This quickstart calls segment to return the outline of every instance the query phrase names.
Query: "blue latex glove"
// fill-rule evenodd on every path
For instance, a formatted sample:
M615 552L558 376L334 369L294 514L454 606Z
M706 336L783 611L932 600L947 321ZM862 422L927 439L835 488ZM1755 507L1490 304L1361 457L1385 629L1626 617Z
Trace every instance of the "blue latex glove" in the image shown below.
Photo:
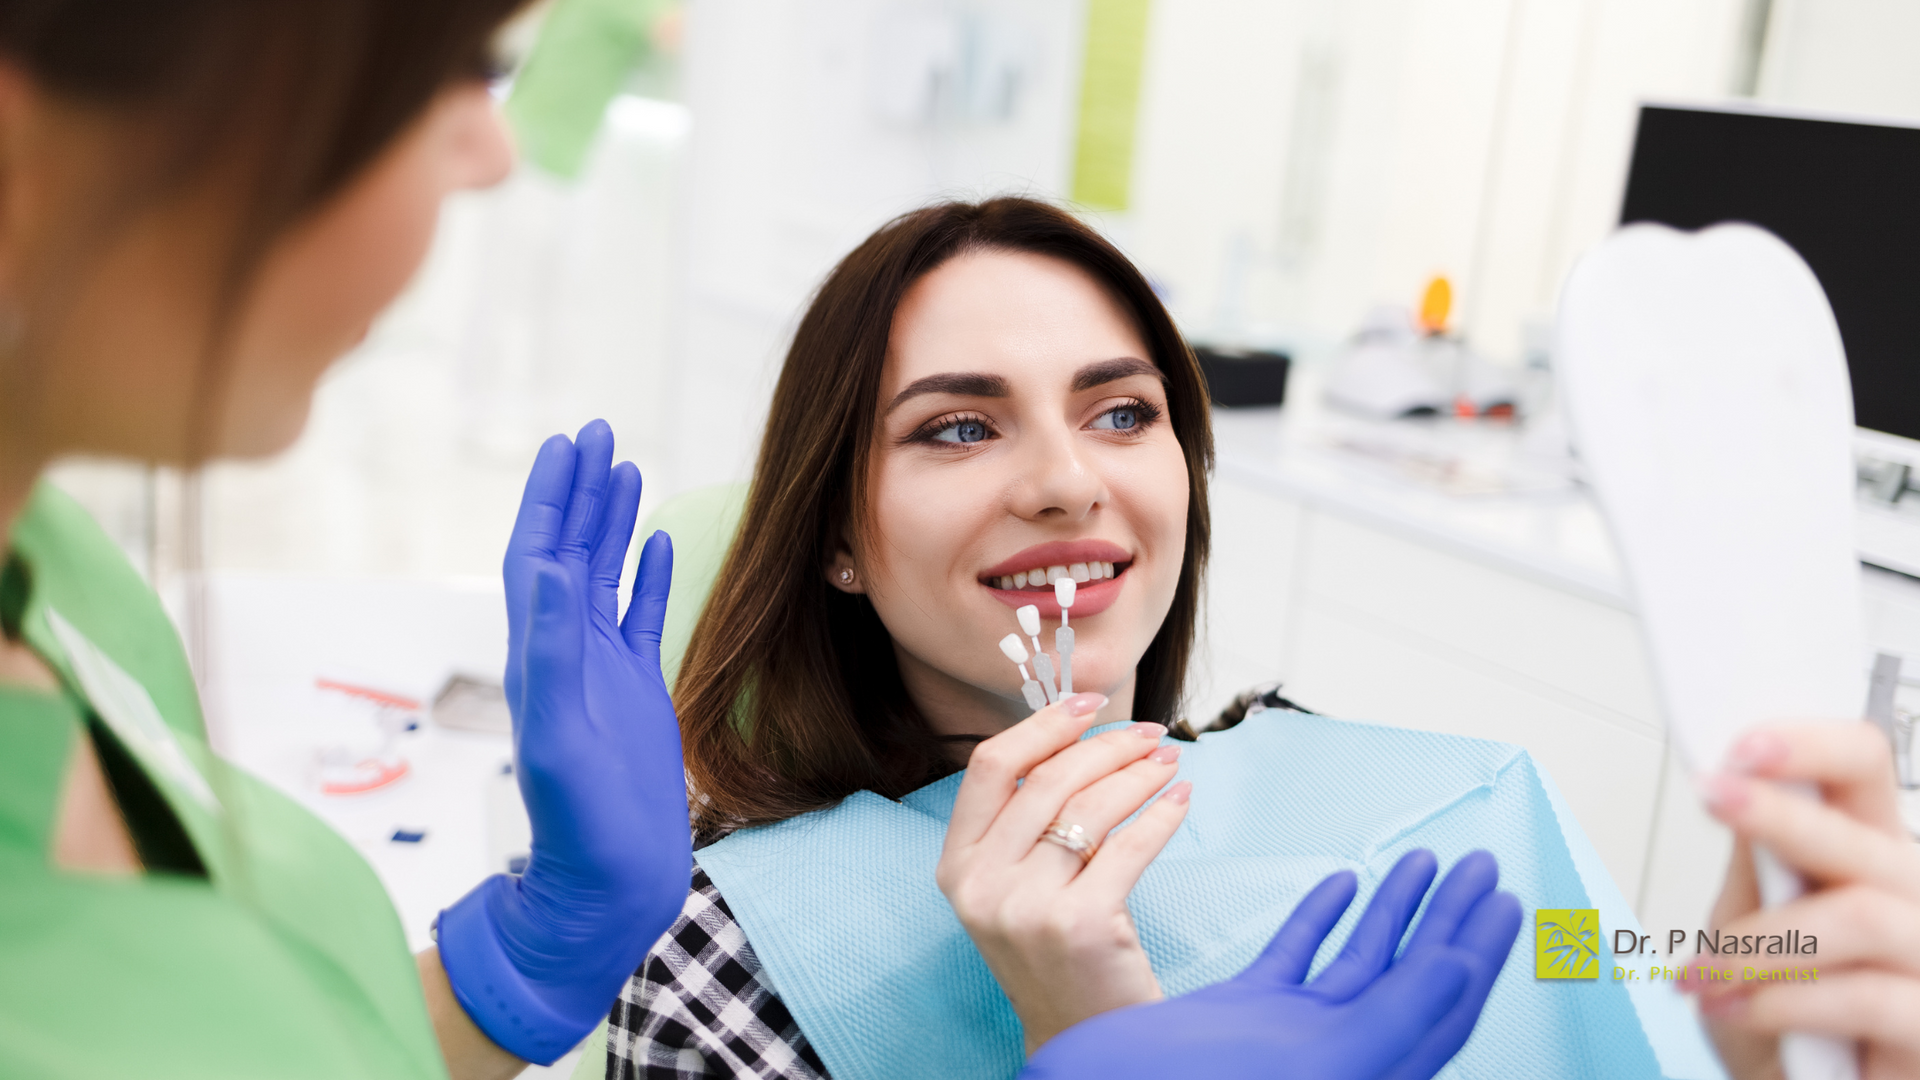
M618 616L618 585L638 506L642 479L631 462L610 469L614 437L603 420L583 427L577 445L558 435L542 446L529 479L503 567L510 625L505 691L512 714L517 777L532 826L532 853L523 876L494 875L440 915L439 952L456 996L474 1022L499 1045L526 1060L546 1065L570 1050L604 1018L624 983L683 907L691 871L691 846L678 724L660 669L660 642L673 558L667 534L657 532L645 543L625 623Z
M1490 854L1478 851L1462 859L1437 890L1418 929L1397 961L1393 954L1436 873L1434 855L1419 849L1402 858L1386 878L1340 953L1311 984L1303 981L1322 942L1346 911L1358 889L1354 874L1342 870L1321 882L1298 906L1258 959L1232 980L1166 1001L1116 1010L1077 1024L1045 1044L1032 1058L1021 1080L1118 1080L1200 1074L1216 1080L1293 1077L1315 1080L1411 1080L1433 1076L1465 1043L1520 926L1520 907L1512 895L1496 892L1498 866Z

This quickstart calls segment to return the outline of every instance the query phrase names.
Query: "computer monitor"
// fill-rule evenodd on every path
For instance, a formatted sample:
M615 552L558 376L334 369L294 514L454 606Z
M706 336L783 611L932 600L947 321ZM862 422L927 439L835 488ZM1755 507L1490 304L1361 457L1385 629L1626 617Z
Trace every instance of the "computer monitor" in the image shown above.
M1778 235L1806 260L1826 291L1845 344L1858 427L1912 441L1911 449L1920 453L1920 126L1838 120L1778 112L1650 105L1641 109L1621 217L1622 224L1646 220L1691 230L1730 220L1754 223Z
M1920 125L1846 119L1758 108L1663 105L1644 105L1640 114L1621 216L1622 224L1648 220L1690 230L1728 221L1752 222L1778 235L1805 259L1824 288L1841 333L1849 367L1857 428L1856 448L1864 458L1907 466L1920 478ZM1892 491L1901 514L1864 512L1858 523L1862 558L1910 574L1920 574L1920 520L1906 512L1919 496Z

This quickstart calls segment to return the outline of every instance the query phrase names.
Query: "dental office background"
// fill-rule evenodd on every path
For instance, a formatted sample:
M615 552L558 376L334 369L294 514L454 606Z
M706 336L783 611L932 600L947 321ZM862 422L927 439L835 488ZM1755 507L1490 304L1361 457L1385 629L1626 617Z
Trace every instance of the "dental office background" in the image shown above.
M83 460L55 470L171 599L206 690L211 728L222 750L294 793L357 842L383 876L417 945L438 907L521 846L504 734L436 721L430 702L458 675L497 680L506 636L495 576L526 468L542 438L603 415L647 480L642 517L676 494L746 477L785 342L812 289L836 259L887 218L935 198L1012 192L1073 201L1136 259L1196 344L1288 352L1294 362L1285 408L1221 409L1208 643L1192 689L1192 716L1204 721L1249 685L1283 679L1287 696L1332 715L1518 742L1548 767L1645 926L1704 926L1728 842L1703 816L1667 743L1639 633L1608 539L1554 421L1550 345L1556 291L1573 260L1617 224L1639 105L1648 101L1755 104L1920 122L1920 4L1896 0L659 0L645 17L647 44L579 163L526 161L500 188L453 199L428 264L401 303L323 384L307 434L281 458L188 476ZM1518 404L1518 420L1377 421L1325 403L1360 330L1404 334L1435 276L1452 286L1444 321L1455 375ZM1875 647L1920 658L1920 581L1868 568L1864 620ZM1920 510L1863 498L1862 515L1920 536ZM366 760L383 763L358 795L325 792ZM511 34L509 50L526 50L546 9L537 7Z

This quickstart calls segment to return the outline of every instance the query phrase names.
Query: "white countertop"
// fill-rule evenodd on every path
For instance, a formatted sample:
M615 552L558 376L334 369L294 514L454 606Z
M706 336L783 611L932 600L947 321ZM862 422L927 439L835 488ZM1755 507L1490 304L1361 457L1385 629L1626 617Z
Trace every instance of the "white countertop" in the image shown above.
M1631 609L1625 579L1599 511L1587 489L1565 478L1566 462L1530 453L1528 433L1513 425L1496 422L1362 422L1330 414L1314 405L1316 386L1290 387L1296 401L1283 409L1217 409L1213 412L1219 477L1356 520L1615 607Z

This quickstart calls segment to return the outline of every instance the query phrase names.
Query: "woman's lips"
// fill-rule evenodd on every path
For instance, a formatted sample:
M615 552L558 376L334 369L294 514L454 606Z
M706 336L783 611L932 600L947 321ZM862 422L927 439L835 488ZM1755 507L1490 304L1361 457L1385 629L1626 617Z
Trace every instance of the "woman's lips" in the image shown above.
M1070 619L1097 615L1112 605L1118 598L1126 582L1124 565L1116 577L1077 584ZM1042 619L1058 619L1062 611L1053 589L1004 589L988 584L987 589L994 598L1014 609L1030 605L1036 606Z

